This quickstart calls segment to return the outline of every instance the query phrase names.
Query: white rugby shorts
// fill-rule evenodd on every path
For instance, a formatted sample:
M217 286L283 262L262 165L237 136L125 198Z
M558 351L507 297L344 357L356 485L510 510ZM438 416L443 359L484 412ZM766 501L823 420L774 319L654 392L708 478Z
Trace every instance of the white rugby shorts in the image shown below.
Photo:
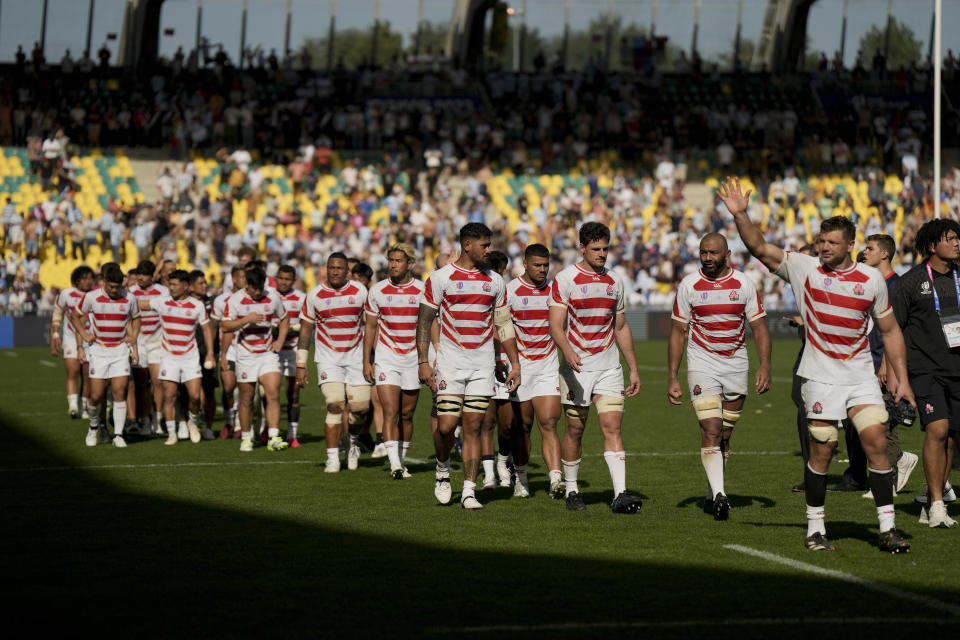
M202 371L199 359L199 354L195 350L193 353L179 356L170 354L164 351L164 354L158 363L160 368L158 379L168 381L179 383L184 383L188 381L202 377Z
M560 365L559 372L561 392L561 399L563 404L581 407L590 406L593 396L598 395L617 397L624 397L625 390L622 366L618 365L615 369L576 372L564 363Z
M495 392L495 381L494 368L491 361L491 367L482 369L466 370L438 366L435 373L436 382L438 395L476 396L493 397Z
M280 373L281 371L278 354L272 351L258 354L251 353L245 350L238 350L238 356L236 360L236 371L237 381L241 383L255 383L259 381L260 377L272 373Z
M130 359L130 348L124 344L118 347L108 348L92 348L88 350L89 374L90 379L110 379L129 376L131 368Z
M801 387L801 393L808 420L824 420L829 421L846 419L850 408L860 405L870 405L885 406L878 380L873 379L852 385L831 384L802 378Z
M79 359L78 338L72 329L68 328L64 328L61 344L62 351L64 359Z
M725 401L733 400L748 394L748 371L744 370L736 373L725 372L722 375L716 372L696 371L688 370L687 379L690 395L692 399L713 395L721 395Z
M354 365L347 365L340 363L333 363L317 362L318 384L334 382L352 386L371 385L363 376L362 367Z
M537 397L552 396L561 396L560 376L557 370L550 372L546 371L534 374L527 377L521 370L521 384L515 392L516 399L521 402L525 402Z
M400 367L392 365L385 366L375 362L375 381L377 386L388 385L396 386L405 391L412 391L419 390L422 385L419 380L418 369L416 365L405 367Z

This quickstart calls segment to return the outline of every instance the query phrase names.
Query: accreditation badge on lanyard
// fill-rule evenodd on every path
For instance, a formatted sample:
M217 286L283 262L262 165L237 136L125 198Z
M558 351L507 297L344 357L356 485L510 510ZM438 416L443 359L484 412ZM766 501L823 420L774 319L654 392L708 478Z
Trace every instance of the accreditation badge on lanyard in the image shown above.
M937 292L931 267L927 263L926 268L931 281L932 289L936 311L939 317L946 340L949 348L956 348L960 347L960 310L945 316L941 314L941 307L939 297ZM955 265L951 265L951 271L954 281L958 304L960 308L960 277L958 277L958 271L960 271Z

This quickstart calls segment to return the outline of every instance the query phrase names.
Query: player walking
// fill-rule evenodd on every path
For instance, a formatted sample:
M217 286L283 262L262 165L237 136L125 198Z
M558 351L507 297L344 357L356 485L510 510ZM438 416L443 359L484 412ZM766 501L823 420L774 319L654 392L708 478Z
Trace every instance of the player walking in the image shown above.
M325 434L327 452L326 473L335 473L340 471L339 442L344 412L348 410L348 422L350 441L347 457L348 470L357 470L360 453L357 437L360 427L364 424L370 401L370 384L363 376L363 310L368 291L362 284L348 279L348 264L346 255L336 251L328 259L326 265L326 280L308 292L301 311L298 349L296 359L298 385L303 386L308 382L307 360L310 337L315 328L315 360L318 372L318 382L326 403Z
M192 443L200 443L201 434L197 424L200 412L202 371L196 337L197 327L202 328L206 356L203 366L209 370L214 367L212 334L207 313L202 301L189 296L190 275L187 271L178 269L172 272L168 278L170 295L138 300L141 312L147 309L153 310L159 317L162 348L162 354L159 360L160 377L163 387L163 409L168 437L164 444L175 445L178 441L175 405L177 401L179 384L186 386L189 401L187 429Z
M824 516L827 470L838 440L838 422L848 417L859 434L870 468L869 482L877 509L880 528L879 549L893 553L909 551L910 545L895 528L892 469L887 456L885 437L888 416L874 370L867 339L869 317L873 318L883 338L888 363L893 367L896 381L888 380L888 388L898 401L904 397L915 406L914 396L906 377L905 344L889 303L886 285L879 270L852 261L850 254L854 247L856 230L850 219L837 215L820 223L820 258L787 251L768 243L746 213L751 191L743 192L738 179L728 179L720 188L718 194L733 216L739 233L751 254L792 286L804 324L806 343L797 375L802 378L801 393L807 414L811 441L810 459L805 470L805 491L808 521L806 547L812 550L835 550L825 536Z
M301 291L294 289L294 285L296 281L296 269L289 265L281 265L278 270L276 278L278 293L290 319L290 327L280 355L281 372L286 381L287 418L288 424L287 443L293 448L301 447L296 437L300 414L300 402L299 398L300 388L296 380L296 351L299 334L300 314L306 295Z
M731 433L740 417L748 387L748 357L745 345L746 323L750 324L759 353L760 365L755 377L755 391L761 394L769 390L771 345L763 307L753 282L742 273L735 271L728 266L730 254L725 237L716 233L709 233L701 240L699 251L702 269L683 278L679 285L673 309L671 333L668 348L668 400L675 405L681 405L682 389L677 376L684 349L684 334L687 334L687 379L693 405L701 430L701 461L711 490L703 509L717 520L729 519L730 502L725 493L724 475L729 453Z
M269 438L267 446L269 451L278 451L287 448L287 444L279 435L279 392L281 373L278 354L284 343L289 326L289 319L280 297L275 290L265 290L266 274L261 268L252 268L245 271L245 287L231 296L227 304L227 315L220 325L225 333L236 333L237 351L236 367L239 386L239 418L242 435L240 450L245 453L253 450L252 416L255 387L258 382L262 385L263 394L266 399L266 415ZM272 339L272 327L274 320L279 322L276 340Z
M87 411L86 402L90 392L90 385L88 377L88 365L86 361L81 362L80 351L83 347L70 320L71 312L79 303L85 294L93 288L94 274L90 267L83 265L74 269L71 275L72 286L61 291L54 307L50 330L50 355L57 356L62 351L66 373L66 393L70 418L77 418ZM80 406L78 400L82 389L85 406ZM66 325L61 324L65 315L67 319Z
M562 482L560 444L556 429L561 411L559 369L555 341L550 338L549 309L551 283L547 277L550 266L550 253L546 246L538 243L527 246L524 255L524 274L507 284L507 301L515 330L522 381L515 393L518 401L520 430L516 420L511 431L512 447L518 479L526 489L526 464L529 458L530 446L529 436L536 415L542 439L542 454L548 469L550 497L557 499L565 497L565 487Z
M231 436L231 430L237 427L237 410L235 406L234 393L237 389L236 366L236 346L233 339L234 333L222 331L220 324L227 315L227 304L231 296L237 291L243 290L246 285L244 266L237 264L231 270L231 280L237 290L231 290L224 282L224 291L214 299L211 318L220 337L220 378L222 385L222 404L225 424L220 433L220 439L225 439ZM235 435L239 436L239 429Z
M463 509L480 509L483 505L476 499L475 491L481 456L480 432L483 418L494 390L494 359L493 338L495 329L512 367L505 382L508 392L513 392L521 381L514 331L506 304L504 279L488 268L486 258L490 248L492 231L482 223L469 223L460 229L461 255L456 261L434 271L427 281L418 314L416 335L420 382L428 385L437 392L438 427L434 437L437 463L436 468L435 497L442 504L448 504L452 497L450 482L450 452L454 445L454 431L462 416L464 481L461 502ZM429 351L432 322L439 317L440 337L436 369L429 364Z
M85 440L86 446L96 446L100 421L100 404L105 398L108 382L113 394L114 446L120 448L127 446L122 434L126 417L126 394L131 362L138 362L137 341L140 324L140 313L135 300L122 286L124 275L118 264L112 262L104 264L101 270L104 286L86 293L80 302L71 312L71 321L76 332L85 342L92 343L88 351L90 386L90 427ZM89 316L91 331L85 329L84 322Z
M425 284L411 276L410 271L417 259L411 245L400 243L390 247L387 252L389 278L376 283L369 291L365 307L366 326L363 343L363 370L365 379L375 385L383 410L384 445L393 478L398 480L410 476L403 463L412 437L414 415L421 386L417 376L416 343L416 319ZM370 357L375 345L375 366Z
M579 511L587 509L578 490L577 478L582 452L582 437L591 403L595 405L604 442L604 455L612 480L615 495L610 507L614 513L635 514L643 504L625 488L625 450L621 432L624 398L636 395L641 385L634 352L632 332L625 318L624 286L620 277L605 268L610 239L610 229L601 223L587 222L580 228L579 237L582 260L558 273L552 284L549 319L551 335L564 355L564 362L559 369L562 394L566 417L566 426L561 447L568 510ZM617 352L618 347L629 368L630 385L624 389L623 372Z

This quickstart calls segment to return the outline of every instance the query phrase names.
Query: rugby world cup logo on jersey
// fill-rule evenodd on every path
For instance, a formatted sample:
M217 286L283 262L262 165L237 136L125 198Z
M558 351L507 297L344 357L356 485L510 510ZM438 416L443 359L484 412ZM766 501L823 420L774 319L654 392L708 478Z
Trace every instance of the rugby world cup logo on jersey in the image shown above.
M463 288L463 282L457 282L457 288L462 290Z
M829 288L832 284L833 281L832 278L827 277L825 278L824 279L824 287Z
M523 306L528 306L529 300L529 298L528 297L524 297L521 299Z
M702 292L701 295L701 300L705 302L709 297L709 293L707 292Z
M392 302L392 295L388 295L387 297L387 301L390 302Z
M585 294L588 292L588 287L585 285L580 288L582 293Z

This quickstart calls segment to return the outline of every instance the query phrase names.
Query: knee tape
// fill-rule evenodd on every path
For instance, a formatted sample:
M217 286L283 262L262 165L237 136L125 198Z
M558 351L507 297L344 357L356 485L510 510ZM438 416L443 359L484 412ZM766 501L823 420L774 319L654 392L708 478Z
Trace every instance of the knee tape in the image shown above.
M362 413L366 412L369 407L371 396L371 387L367 385L346 385L345 391L351 410Z
M623 412L624 406L624 398L621 396L614 396L600 395L594 403L597 409L598 414L608 412Z
M344 383L334 382L329 382L327 383L322 383L320 386L321 391L328 406L331 404L343 404L346 399L346 391Z
M822 444L839 441L838 440L839 431L835 423L830 425L820 426L808 425L808 430L812 440Z
M568 419L575 419L585 423L587 420L589 413L589 407L582 407L570 405L564 405L564 411Z
M692 404L696 415L699 421L716 418L723 419L722 401L721 396L716 394L693 399Z
M490 403L490 398L485 396L465 396L464 400L463 409L464 412L477 413L485 413Z
M875 425L885 426L889 418L889 414L884 407L877 405L872 405L863 409L852 417L851 421L856 429L858 434L864 429Z
M723 427L728 428L733 428L741 417L741 412L724 409L723 408L722 413Z
M446 395L440 395L437 397L436 408L438 416L446 416L459 417L463 409L463 404L461 400L458 396Z

